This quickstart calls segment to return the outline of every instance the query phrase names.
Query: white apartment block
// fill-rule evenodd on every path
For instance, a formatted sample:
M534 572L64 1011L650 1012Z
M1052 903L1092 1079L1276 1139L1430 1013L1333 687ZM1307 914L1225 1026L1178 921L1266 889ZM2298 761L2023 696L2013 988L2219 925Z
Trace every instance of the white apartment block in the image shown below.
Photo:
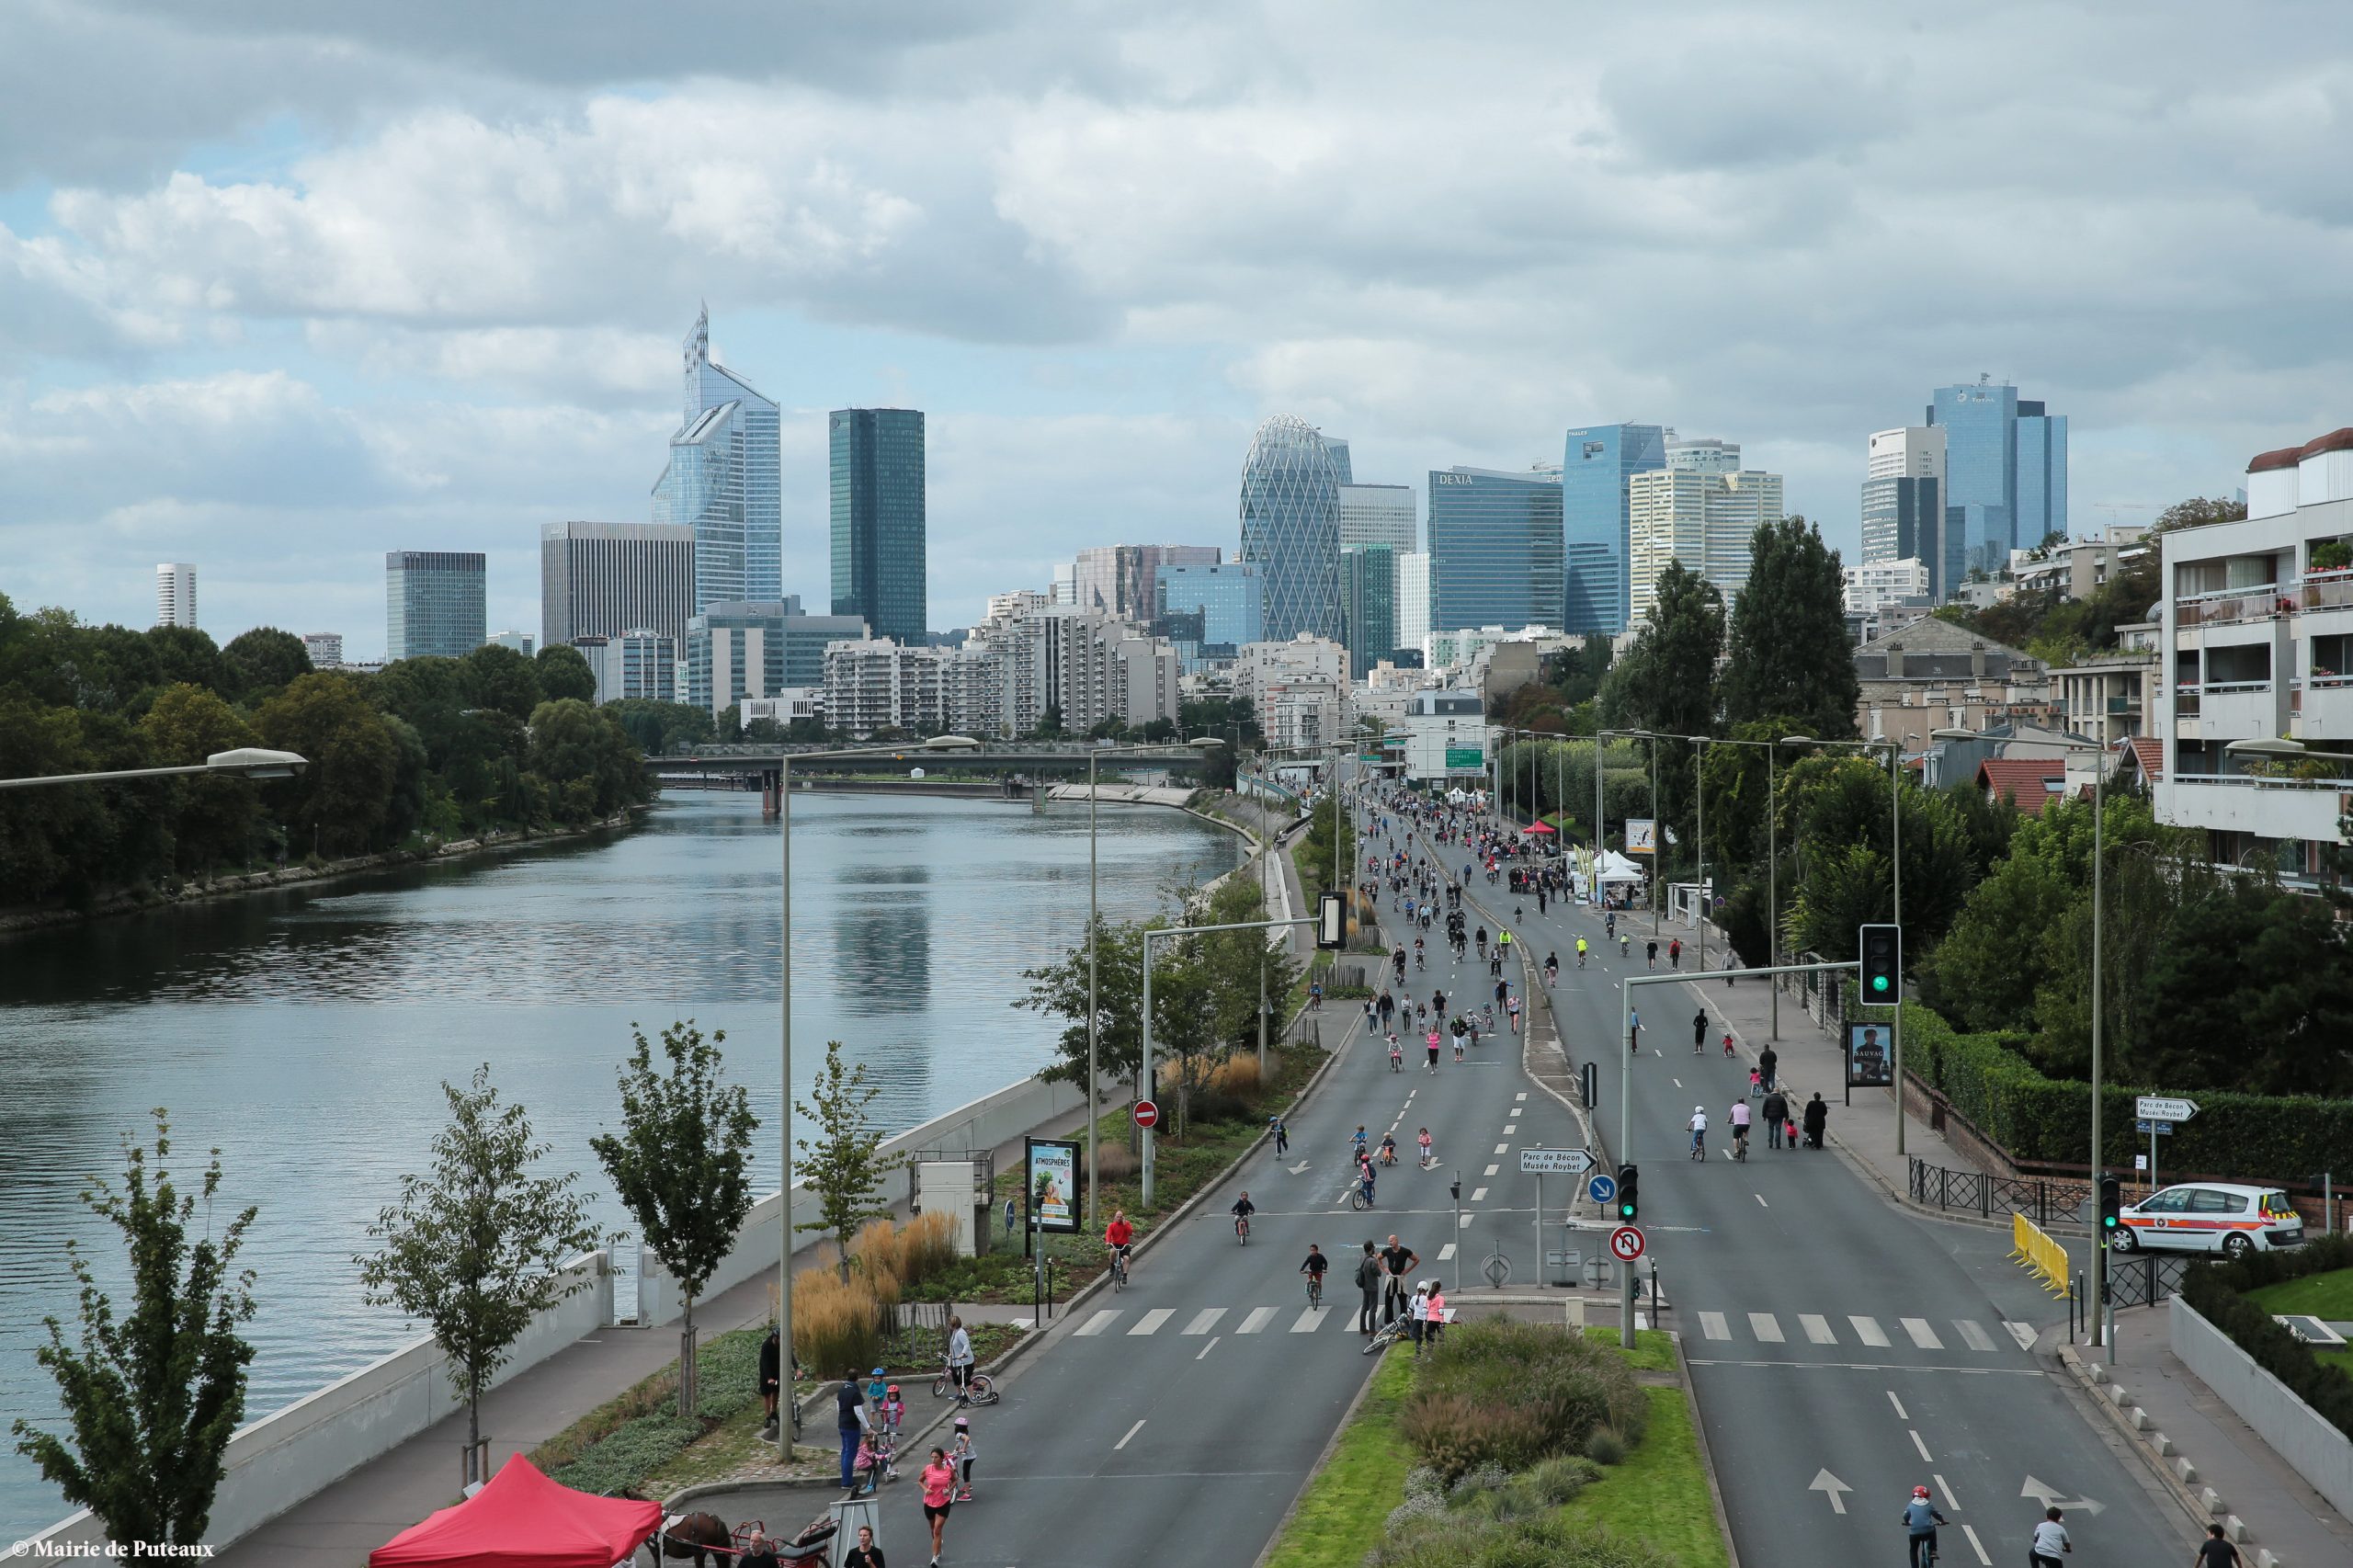
M1532 625L1515 630L1494 624L1479 628L1427 632L1421 642L1426 670L1431 673L1461 670L1475 663L1491 648L1504 642L1557 642L1561 647L1582 640L1569 638L1553 628Z
M822 722L825 717L824 696L823 687L786 687L776 697L744 698L739 700L739 724L745 729L756 721L765 720L785 726L798 720L811 720Z
M2110 744L2145 734L2144 716L2158 666L2158 623L2152 621L2119 626L2119 650L2051 671L2064 729Z
M603 639L585 638L575 644L588 660L597 683L594 699L598 704L625 699L641 699L671 702L680 699L676 680L679 652L677 639L651 628L632 628Z
M1758 525L1783 517L1783 477L1757 471L1727 471L1711 464L1737 460L1738 449L1721 442L1676 442L1669 446L1670 467L1632 474L1628 481L1632 621L1646 622L1656 597L1658 581L1670 562L1678 561L1713 584L1728 601L1747 583L1753 538ZM1683 466L1672 465L1678 449L1687 453Z
M926 646L908 646L887 638L833 642L825 648L824 701L830 724L861 737L887 728L913 731L945 728L947 714L945 693L945 651Z
M2154 798L2160 821L2206 831L2211 860L2231 865L2276 865L2284 876L2314 877L2325 872L2326 848L2339 842L2344 795L2353 791L2353 763L2323 755L2285 767L2227 750L2231 742L2291 739L2320 754L2353 751L2353 426L2295 447L2260 454L2246 469L2247 519L2171 530L2161 535L2160 663L2150 706L2165 755Z
M1425 551L1398 555L1396 559L1397 578L1395 597L1396 645L1401 648L1422 648L1430 632L1430 556Z
M1233 676L1235 694L1252 700L1262 733L1274 747L1327 745L1340 732L1347 686L1346 651L1340 642L1304 632L1289 641L1247 643L1239 648Z
M344 640L341 633L304 633L302 640L313 669L328 669L343 667L344 663Z
M155 567L157 600L156 626L196 628L198 624L197 594L197 567L191 562L163 562Z
M1050 592L1031 589L1021 589L989 596L986 600L985 619L990 621L1008 621L1044 608L1054 601Z
M1947 430L1941 426L1900 427L1871 433L1868 438L1866 479L1900 478L1927 478L1943 482L1947 454Z
M1926 562L1915 558L1898 561L1859 563L1844 567L1844 609L1849 615L1875 616L1881 608L1909 598L1925 598L1929 591L1929 573Z

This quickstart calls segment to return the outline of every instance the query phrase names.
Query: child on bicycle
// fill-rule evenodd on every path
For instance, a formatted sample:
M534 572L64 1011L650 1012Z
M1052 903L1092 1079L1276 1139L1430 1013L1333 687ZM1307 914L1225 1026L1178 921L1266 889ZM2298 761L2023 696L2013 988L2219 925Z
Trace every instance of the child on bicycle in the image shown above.
M1393 1134L1384 1134L1381 1143L1380 1156L1380 1163L1384 1165L1393 1165L1396 1162L1396 1153Z
M1387 1036L1389 1059L1392 1072L1402 1071L1402 1049L1398 1036L1392 1032Z
M946 1453L949 1466L959 1473L960 1486L953 1499L957 1502L972 1502L972 1470L976 1452L972 1446L969 1418L961 1415L954 1418L952 1441Z
M905 1407L900 1385L892 1383L886 1385L885 1396L881 1405L880 1425L882 1431L894 1441L903 1430L905 1414Z
M1329 1258L1322 1254L1318 1244L1311 1243L1308 1254L1298 1271L1308 1278L1310 1298L1313 1302L1320 1303L1323 1281L1329 1266Z

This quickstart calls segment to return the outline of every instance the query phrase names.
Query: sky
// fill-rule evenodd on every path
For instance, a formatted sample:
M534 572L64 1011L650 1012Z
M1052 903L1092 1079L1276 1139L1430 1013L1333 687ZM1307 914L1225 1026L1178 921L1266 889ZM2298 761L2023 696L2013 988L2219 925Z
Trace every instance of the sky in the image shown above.
M1092 543L1236 543L1238 476L1254 426L1288 411L1350 439L1358 480L1423 485L1431 468L1558 462L1566 427L1627 419L1735 441L1851 559L1867 433L1918 421L1931 388L1989 374L2072 419L2075 533L2238 487L2247 458L2353 422L2353 38L2338 5L2271 0L2253 17L2204 4L1569 6L961 0L710 0L682 6L452 0L321 6L313 0L17 0L0 10L0 594L100 622L151 623L156 562L198 563L202 625L222 642L254 624L343 632L353 658L382 652L384 550L485 551L492 627L538 631L538 527L559 519L644 520L678 415L680 341L707 301L716 356L783 406L786 591L828 600L824 412L851 404L927 412L931 624L953 628Z

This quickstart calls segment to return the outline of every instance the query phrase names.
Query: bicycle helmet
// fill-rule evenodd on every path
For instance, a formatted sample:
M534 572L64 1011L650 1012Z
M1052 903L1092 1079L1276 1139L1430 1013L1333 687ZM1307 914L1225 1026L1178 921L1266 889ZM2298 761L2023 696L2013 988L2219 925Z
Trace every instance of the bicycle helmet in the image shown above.
M888 1385L887 1390L889 1395L894 1397L900 1394L900 1385L893 1383Z
M1704 1106L1700 1105L1695 1105L1694 1109L1694 1114L1704 1114Z
M970 1426L969 1417L962 1415L959 1415L954 1418L953 1425L953 1429L960 1432L969 1431Z
M1930 1495L1929 1488L1925 1485L1915 1485L1912 1495L1916 1499L1927 1499Z
M876 1378L881 1378L886 1375L884 1367L878 1366L870 1369L869 1376Z

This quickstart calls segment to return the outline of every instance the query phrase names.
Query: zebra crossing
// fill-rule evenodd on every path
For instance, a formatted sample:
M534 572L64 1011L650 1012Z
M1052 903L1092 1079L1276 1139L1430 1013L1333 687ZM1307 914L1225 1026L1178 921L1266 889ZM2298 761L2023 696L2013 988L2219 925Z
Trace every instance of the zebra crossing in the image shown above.
M1357 1301L1353 1293L1344 1304L1327 1296L1322 1307L1281 1307L1263 1305L1249 1308L1203 1307L1183 1316L1182 1309L1156 1308L1138 1312L1120 1307L1097 1308L1071 1331L1074 1338L1106 1335L1153 1336L1175 1324L1176 1335L1197 1337L1220 1335L1307 1334L1335 1328L1355 1331Z
M1923 1351L1959 1349L1979 1354L1997 1354L2003 1347L1981 1322L1966 1319L1934 1321L1923 1317L1897 1316L1890 1327L1872 1315L1847 1314L1838 1322L1820 1313L1794 1313L1795 1326L1804 1344L1819 1346L1848 1346L1872 1349L1902 1348ZM1783 1346L1796 1343L1774 1312L1699 1311L1695 1315L1700 1338L1711 1342ZM1996 1324L2012 1347L2030 1350L2038 1335L2032 1324L1999 1319Z

